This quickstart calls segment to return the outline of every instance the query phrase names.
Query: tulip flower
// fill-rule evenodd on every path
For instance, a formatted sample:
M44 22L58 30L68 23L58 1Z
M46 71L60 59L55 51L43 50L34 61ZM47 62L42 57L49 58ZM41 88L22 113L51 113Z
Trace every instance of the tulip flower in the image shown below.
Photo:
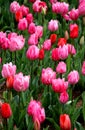
M60 126L61 130L71 130L71 121L69 115L65 114L61 114L60 117Z

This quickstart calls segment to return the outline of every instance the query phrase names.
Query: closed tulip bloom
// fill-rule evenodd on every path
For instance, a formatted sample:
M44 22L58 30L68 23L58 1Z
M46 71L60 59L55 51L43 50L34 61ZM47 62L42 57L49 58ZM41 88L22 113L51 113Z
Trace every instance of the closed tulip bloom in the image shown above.
M23 18L23 16L22 11L19 10L15 12L15 18L18 23L19 21L19 20Z
M43 107L42 109L41 102L39 102L35 100L31 100L28 106L27 111L28 114L33 117L33 120L35 123L36 119L41 123L45 120L45 111Z
M39 39L40 38L43 36L43 26L36 26L35 32Z
M3 118L7 118L11 117L12 113L12 111L10 106L11 105L7 103L3 103L1 106L1 111L0 109L1 113L1 114Z
M65 60L68 56L68 46L66 45L62 45L64 46L59 46L58 50L59 52L59 57L61 60Z
M7 76L6 85L6 86L8 89L13 88L14 76L9 76L8 78Z
M10 12L14 13L20 9L20 6L18 2L17 1L13 1L10 5Z
M55 72L50 68L49 67L45 69L44 68L42 69L41 78L42 83L48 85L52 84L52 80L56 78L56 72Z
M6 33L5 33L1 31L0 34L0 48L4 49L4 50L8 49L9 40L6 36Z
M54 48L53 50L52 48L52 55L51 53L52 60L56 61L60 59L59 56L59 49L58 48Z
M23 73L19 73L15 75L14 78L13 86L14 90L18 91L16 92L26 91L29 87L30 76L29 75L27 76L23 76Z
M16 65L14 65L10 62L11 63L4 64L2 68L2 72L0 73L2 73L2 77L6 78L10 76L14 76L16 73Z
M69 97L68 93L65 91L61 93L60 94L59 101L64 104L68 101Z
M77 20L79 16L79 10L77 9L72 9L69 13L69 17L73 20Z
M39 60L43 60L44 58L44 54L45 56L44 51L44 49L43 48L39 50Z
M78 8L79 12L79 16L81 16L85 15L85 1L83 0L84 1L80 1Z
M55 43L57 39L57 35L55 34L51 34L50 36L51 44L54 44Z
M39 49L36 45L33 45L29 46L29 47L26 53L27 58L31 60L35 60L39 58Z
M58 78L59 79L53 79L52 82L52 90L53 88L54 92L59 93L61 93L67 90L68 86L68 82L66 82L62 79Z
M26 30L28 26L27 19L25 18L23 18L19 20L18 27L19 30Z
M28 29L28 33L32 34L35 33L36 29L35 22L34 24L33 22L29 24Z
M28 40L28 45L37 45L38 43L38 37L36 33L32 33L34 34L31 34Z
M51 40L50 39L46 39L43 44L43 49L49 51L51 48Z
M79 74L78 71L75 70L71 71L68 75L68 80L69 84L75 85L74 84L78 83L80 76L79 78Z
M66 72L66 64L62 61L60 62L59 63L56 68L56 72L59 73L63 74L64 73Z
M72 55L75 55L76 54L76 50L74 46L71 44L67 44L68 48L68 53Z
M28 23L29 25L32 21L33 23L33 14L32 13L28 13L26 17Z
M83 61L82 70L82 74L85 75L85 61Z
M79 33L79 26L76 24L70 24L70 38L74 38L73 39L78 37Z
M62 46L66 44L67 42L68 41L64 38L59 38L58 41L58 46Z
M56 20L51 20L48 24L48 30L53 31L51 32L56 31L58 30L58 21Z
M27 16L27 15L29 12L29 8L24 5L21 5L19 10L21 11L23 16Z
M60 117L60 126L61 130L71 130L71 122L70 118L68 114L61 114Z

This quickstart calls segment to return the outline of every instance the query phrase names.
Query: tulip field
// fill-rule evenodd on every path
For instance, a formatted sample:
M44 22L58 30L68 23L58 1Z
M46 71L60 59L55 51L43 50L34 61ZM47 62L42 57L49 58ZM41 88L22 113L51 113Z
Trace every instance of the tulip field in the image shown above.
M0 0L0 130L85 130L85 0L5 0Z

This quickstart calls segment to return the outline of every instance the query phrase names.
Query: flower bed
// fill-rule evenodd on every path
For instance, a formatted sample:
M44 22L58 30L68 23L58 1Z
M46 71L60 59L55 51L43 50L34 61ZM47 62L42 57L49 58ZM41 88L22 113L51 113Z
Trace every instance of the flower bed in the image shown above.
M85 82L85 29L85 0L74 1L66 0L62 1L52 0L47 0L43 1L37 0L25 0L13 1L7 0L7 3L3 1L0 4L0 14L1 18L0 25L1 29L0 30L0 83L0 115L1 113L0 129L9 130L15 129L20 130L60 130L84 130L85 123L85 94L84 90Z

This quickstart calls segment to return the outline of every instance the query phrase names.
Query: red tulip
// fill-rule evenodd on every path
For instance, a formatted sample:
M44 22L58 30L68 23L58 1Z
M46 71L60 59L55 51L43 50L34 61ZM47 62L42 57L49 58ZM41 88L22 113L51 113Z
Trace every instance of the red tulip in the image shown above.
M57 36L56 34L52 34L51 33L50 38L52 44L56 42Z
M62 46L66 44L67 40L64 38L59 38L58 41L58 46Z
M11 76L7 78L6 83L7 88L13 88L14 77L12 76Z
M60 126L61 130L71 130L71 121L69 117L69 115L65 114L61 114L60 117Z
M44 49L40 49L39 54L39 59L42 60L44 59Z
M1 107L1 114L3 118L8 118L12 115L12 111L10 106L11 105L7 103L3 103Z
M73 39L78 37L79 31L79 26L76 24L70 24L70 38L74 38Z

